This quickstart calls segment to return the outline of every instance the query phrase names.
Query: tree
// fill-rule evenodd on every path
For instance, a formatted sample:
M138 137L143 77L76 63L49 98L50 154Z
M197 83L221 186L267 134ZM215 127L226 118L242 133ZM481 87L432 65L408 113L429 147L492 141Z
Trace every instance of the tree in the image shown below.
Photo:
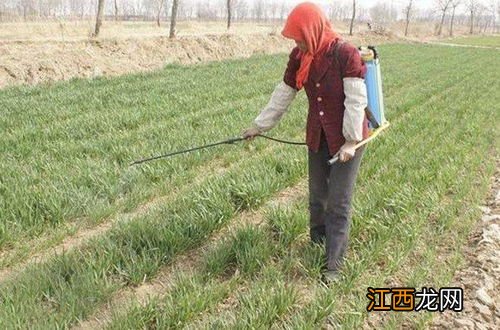
M139 12L143 15L144 15L146 19L150 18L154 19L156 15L155 16L158 0L142 0L139 2L140 8Z
M353 8L351 21L350 26L350 30L349 35L352 36L353 34L353 28L354 22L356 15L356 2L357 1L353 0Z
M173 39L176 35L176 31L175 29L176 27L177 13L179 2L179 0L173 0L171 16L171 20L170 29L169 38Z
M280 21L283 21L286 13L288 12L288 9L286 4L285 1L281 1L279 9L279 15Z
M168 0L165 0L164 11L164 13L167 20L168 18L170 13L169 10L169 5L170 5Z
M469 33L472 34L473 34L474 22L475 15L477 10L478 10L479 6L480 5L478 0L468 0L467 3L467 8L470 14L470 29Z
M387 4L387 3L379 1L369 9L370 16L374 22L381 24L387 24L396 20L397 18L397 12L392 5Z
M235 18L237 17L238 20L243 20L247 18L249 13L249 9L247 4L246 1L242 0L235 1L233 0L233 7L235 14Z
M118 21L118 6L117 1L119 0L114 0L114 9L115 21Z
M253 16L257 21L261 21L264 15L264 5L262 0L257 0L254 2L253 11Z
M408 34L408 29L412 13L412 10L413 0L409 0L409 2L407 6L405 7L404 12L406 18L405 33L405 38Z
M337 1L334 3L329 5L330 17L331 20L342 20L350 18L351 11L351 7L350 0L343 0L341 1Z
M94 37L97 37L99 34L102 23L103 16L104 12L104 8L105 0L98 0L98 8L97 13L96 24L95 28Z
M158 27L160 27L160 20L162 9L164 5L164 0L157 0L157 9L156 22Z
M232 11L231 13L232 6L232 0L227 0L227 28L229 31L231 24Z
M498 23L500 16L500 0L491 0L490 6L494 22L493 21L492 32L494 33L498 33L499 31L499 27Z
M442 32L442 29L444 22L447 10L448 10L452 1L453 0L438 0L437 3L439 11L440 9L441 15L441 19L438 30L437 34L440 36Z
M29 13L29 12L33 10L33 5L31 0L20 0L18 4L19 9L22 11L22 14L24 21L27 21L27 17Z
M452 14L450 22L450 36L453 36L454 18L455 19L456 8L461 4L461 0L452 0L451 3L452 10Z
M484 33L489 24L490 18L486 13L487 13L487 8L484 4L480 3L477 9L475 14L476 20L476 26L478 30L479 33L483 32Z
M498 0L496 4L496 10L497 12L496 15L497 13L496 17L499 18L500 16L500 0ZM499 32L498 27L498 23L496 23L496 26L495 26L497 30L496 29L497 34Z
M271 20L277 19L276 18L278 10L278 6L279 6L277 2L276 1L272 1L268 6L270 14Z
M216 20L219 15L218 16L217 9L213 6L211 5L210 1L206 0L202 1L204 2L198 2L197 15L198 19L201 20Z
M62 11L61 9L63 4L63 0L38 0L39 4L43 6L45 10L45 16L48 17L56 17L56 15ZM32 0L33 4L36 1Z
M77 16L81 19L84 17L88 8L86 3L78 0L69 0L69 8L70 12L71 12Z

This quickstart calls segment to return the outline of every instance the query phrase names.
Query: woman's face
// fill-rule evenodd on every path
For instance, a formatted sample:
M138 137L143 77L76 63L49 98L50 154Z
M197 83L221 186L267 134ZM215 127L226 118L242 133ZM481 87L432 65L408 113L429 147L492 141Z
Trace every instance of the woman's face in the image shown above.
M306 52L308 51L306 42L297 40L295 40L297 46L301 51Z

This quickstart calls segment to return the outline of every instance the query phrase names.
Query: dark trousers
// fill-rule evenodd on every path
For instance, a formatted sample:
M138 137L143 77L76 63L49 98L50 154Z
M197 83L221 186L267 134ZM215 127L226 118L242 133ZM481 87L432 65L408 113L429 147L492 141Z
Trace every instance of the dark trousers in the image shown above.
M310 221L310 234L312 242L325 243L326 249L327 266L328 270L336 270L341 266L348 243L350 223L351 203L357 175L359 169L365 146L359 148L352 159L344 163L338 161L331 166L326 163L331 158L323 132L318 153L309 150L308 158L309 174L309 199Z

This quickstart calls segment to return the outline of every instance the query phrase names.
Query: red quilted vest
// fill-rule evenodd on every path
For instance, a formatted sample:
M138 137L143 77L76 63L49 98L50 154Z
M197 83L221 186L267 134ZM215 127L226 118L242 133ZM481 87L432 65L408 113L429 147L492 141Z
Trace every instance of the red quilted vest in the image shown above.
M322 129L324 132L331 157L335 154L346 141L342 133L343 114L345 110L344 103L345 97L342 78L350 77L365 78L366 68L356 47L346 43L338 48L338 59L340 63L335 59L334 51L337 40L335 40L323 56L312 63L308 79L304 86L309 102L309 108L306 129L306 142L310 150L318 152ZM299 50L296 46L289 55L289 60L284 75L284 83L296 89L296 73L300 65L300 61L297 57ZM369 136L368 121L365 115L363 126L363 140Z

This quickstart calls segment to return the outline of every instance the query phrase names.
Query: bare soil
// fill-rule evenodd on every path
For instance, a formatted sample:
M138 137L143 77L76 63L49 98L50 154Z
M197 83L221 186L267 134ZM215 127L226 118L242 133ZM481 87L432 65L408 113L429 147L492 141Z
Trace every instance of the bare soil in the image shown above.
M235 58L244 58L257 54L271 54L287 52L294 46L293 42L280 36L281 25L244 23L236 24L228 34L222 22L180 22L178 39L172 40L167 37L167 27L159 28L150 23L137 23L109 22L98 39L90 39L90 22L57 23L53 22L5 23L0 25L0 88L23 84L32 85L76 78L93 78L101 76L111 76L155 70L172 63L189 64ZM343 26L339 25L337 30L354 44L380 44L401 39L391 32L370 32L360 27L354 37L348 37Z
M437 314L429 328L434 329L464 329L473 330L500 329L500 297L498 293L500 286L500 162L497 162L497 170L495 175L492 179L492 186L489 197L482 208L483 216L478 222L475 230L471 233L468 244L465 250L466 263L464 267L455 273L451 286L464 288L464 299L463 312L458 313L448 312Z

